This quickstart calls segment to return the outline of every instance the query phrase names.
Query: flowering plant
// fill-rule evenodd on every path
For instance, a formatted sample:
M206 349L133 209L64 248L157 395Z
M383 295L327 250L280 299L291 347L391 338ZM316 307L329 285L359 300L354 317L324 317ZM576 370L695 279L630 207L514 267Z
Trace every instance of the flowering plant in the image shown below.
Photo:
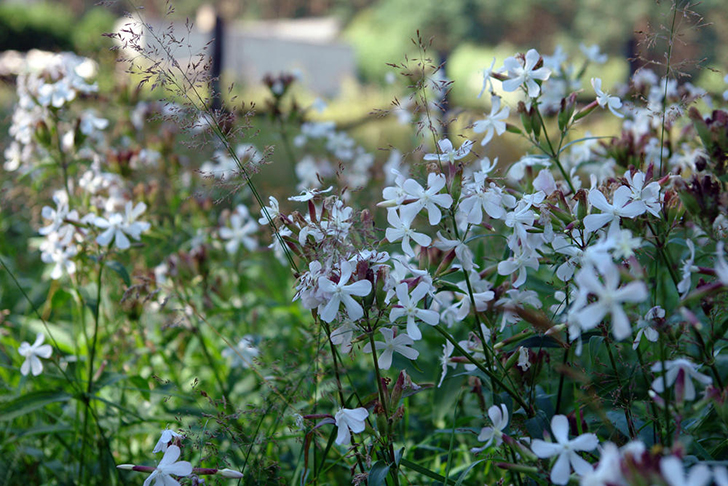
M149 473L144 484L201 484L203 475L261 483L450 484L726 484L724 436L728 433L726 334L728 327L728 271L724 241L728 232L727 108L725 101L644 67L628 85L606 88L601 78L591 77L592 91L582 89L591 65L607 62L597 47L582 46L581 69L561 49L548 57L531 48L487 67L478 110L457 112L445 104L451 83L429 58L428 43L416 38L419 57L392 66L408 80L393 110L377 113L410 124L413 141L382 156L332 121L320 121L295 98L294 75L269 76L265 123L247 111L217 113L200 93L206 82L172 57L176 36L133 21L113 37L140 55L129 66L145 82L174 94L179 103L116 99L120 120L107 120L84 106L98 90L82 59L66 54L17 77L17 98L3 172L23 189L13 211L0 214L14 244L0 243L4 276L2 346L13 348L1 370L8 385L0 405L4 445L16 453L21 442L46 483L56 476L90 485L100 468L110 482L123 483L135 472ZM253 145L249 127L276 134L282 150ZM139 29L159 43L168 65L154 60ZM292 170L265 174L267 163L288 164ZM497 150L506 141L521 151L516 158ZM167 428L153 447L157 428L173 421L177 433ZM39 282L32 290L23 275L26 265ZM279 178L282 172L296 177L287 187ZM26 243L40 255L17 253ZM185 147L195 133L205 142Z

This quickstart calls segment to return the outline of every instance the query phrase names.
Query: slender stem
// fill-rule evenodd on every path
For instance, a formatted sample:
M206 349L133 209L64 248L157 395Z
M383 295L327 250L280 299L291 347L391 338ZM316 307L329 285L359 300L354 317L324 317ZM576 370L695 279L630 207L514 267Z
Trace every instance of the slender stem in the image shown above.
M616 364L612 349L612 343L605 329L605 332L604 338L611 366L614 373L618 388L618 401L622 401L622 396L625 392ZM636 432L635 427L631 413L630 404L628 400L624 400L626 401L624 410L625 418L627 422L630 438L633 439L636 437Z
M535 143L535 145L550 157L554 161L568 185L572 193L576 192L570 177L561 164L558 153L554 151L553 146L549 138L546 126L539 109L536 105L536 113L537 113L547 142L549 147L550 153L542 148L539 143ZM559 148L563 141L563 133L559 144Z
M559 414L560 410L561 402L565 379L565 373L562 372L560 375L555 412L555 414ZM566 364L567 366L569 353L571 349L571 345L565 348L562 364L565 368Z
M659 343L660 341L660 360L662 368L662 377L661 375L663 390L664 411L665 429L666 427L665 439L666 443L664 445L667 447L671 447L672 441L670 426L670 416L669 407L670 391L667 385L666 374L667 374L666 365L666 351L665 347L664 336L660 333Z
M335 376L340 403L342 408L344 408L346 403L343 391L340 375L339 365L337 357L337 350L331 338L331 333L329 324L317 318L315 320L319 321L325 331L330 348L334 367ZM355 444L353 445L357 462L361 472L364 473L366 470L362 461L358 450L358 446Z
M384 440L390 455L390 468L393 469L391 474L395 484L398 485L399 483L398 475L393 446L390 440L390 417L383 383L377 357L374 337L372 332L367 332L372 352L372 360L374 364L377 386L380 398L381 405L386 419L386 429L384 432Z
M674 0L672 5L673 13L672 21L668 41L668 46L666 63L665 84L663 99L663 105L661 126L660 149L660 177L663 173L664 151L664 140L666 131L665 127L666 119L666 111L668 87L668 78L670 74L671 66L671 57L674 41L675 31L675 27L677 16L677 0Z
M439 324L433 327L445 337L448 341L452 343L454 348L481 371L492 379L516 402L523 408L529 417L533 417L535 413L532 407L528 405L518 393L512 390L507 386L490 370L484 367L482 363L476 359L460 346L455 338Z
M650 399L649 401L652 412L654 419L653 423L657 422L657 427L653 427L653 432L656 428L660 436L660 440L663 444L665 441L662 428L659 423L659 415L655 401ZM646 375L645 370L646 368L642 354L638 346L636 350L637 354L639 363L642 371L641 375L644 383L645 389L649 390L652 387ZM653 437L654 439L654 432Z
M82 445L82 453L80 459L80 476L83 483L85 478L84 476L86 472L85 466L86 450L88 443L88 422L91 405L91 396L93 385L94 364L98 339L98 334L100 317L101 297L101 288L103 269L103 253L98 253L98 265L96 301L94 309L94 330L91 345L89 349L88 382L86 392L83 400L86 406L84 418Z

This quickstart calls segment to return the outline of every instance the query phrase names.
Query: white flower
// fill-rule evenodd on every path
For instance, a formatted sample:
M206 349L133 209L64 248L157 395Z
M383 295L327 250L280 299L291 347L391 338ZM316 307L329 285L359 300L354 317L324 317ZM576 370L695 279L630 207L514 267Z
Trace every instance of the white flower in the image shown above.
M83 134L88 136L99 130L103 130L107 127L109 123L107 119L96 117L92 111L86 111L81 118L80 124L79 126L80 130Z
M440 388L446 376L448 367L454 368L458 365L455 363L450 361L450 358L454 349L454 345L448 340L443 346L443 354L441 358L441 362L442 372L440 380L437 387Z
M523 64L519 59L512 57L507 58L504 62L504 67L510 78L502 83L504 91L511 92L516 90L524 84L529 97L534 98L538 97L540 93L540 88L536 80L544 81L549 78L551 73L549 69L544 67L534 70L535 65L539 62L540 57L538 53L535 49L531 49L526 53Z
M235 347L235 349L228 348L224 349L221 353L223 357L232 357L231 367L237 367L248 368L253 364L253 360L259 355L260 351L254 346L253 336L244 336Z
M646 337L648 341L653 342L653 343L658 341L659 335L658 331L652 327L655 319L657 318L661 319L665 317L665 310L659 306L655 306L648 311L644 318L639 320L637 327L638 331L633 343L633 349L637 349L641 340L642 336Z
M597 102L601 108L607 107L617 117L624 118L623 114L618 112L617 110L622 107L622 103L619 97L608 95L610 94L601 90L602 82L601 78L592 78L591 83L597 95Z
M255 250L257 246L257 241L250 236L256 232L258 227L255 221L251 218L247 209L245 206L239 205L230 217L230 227L224 227L219 230L220 237L228 241L225 245L226 251L232 255L236 253L241 243L249 251Z
M346 445L350 444L351 438L350 432L359 433L363 432L365 429L365 421L369 415L366 408L361 407L356 409L340 409L335 415L335 423L338 428L337 437L335 441L337 445Z
M439 153L433 153L424 155L424 160L431 161L448 161L452 163L463 158L469 154L473 144L472 140L467 140L463 142L460 148L456 150L453 146L451 141L448 138L438 141Z
M479 171L474 174L474 181L466 186L466 190L462 200L458 208L458 212L466 217L468 223L473 224L480 224L483 219L483 209L492 219L504 219L506 212L504 208L511 208L516 205L516 201L515 197L507 193L493 182L490 182L488 187L486 187L487 177L487 173L483 171Z
M418 212L423 208L427 210L429 219L429 223L433 226L439 224L442 215L438 205L446 209L452 205L452 197L448 194L438 194L446 184L446 178L441 174L430 173L428 176L428 188L426 191L415 179L407 179L402 186L406 194L417 200L410 204L416 207Z
M492 92L493 90L493 86L491 76L494 72L499 72L501 69L494 69L496 60L496 58L494 57L490 66L490 67L483 69L482 73L483 77L483 85L481 90L477 97L477 98L481 98L486 89Z
M376 350L384 350L378 359L378 367L387 371L391 366L394 351L400 354L411 360L416 360L419 355L418 351L410 347L414 342L412 338L406 334L401 334L394 336L394 329L385 328L381 328L380 331L384 337L385 342L375 341L375 346ZM371 353L371 343L367 343L362 350L367 353Z
M696 392L695 387L692 381L694 379L704 385L708 385L713 382L709 376L699 373L697 365L684 358L680 358L675 360L666 361L664 370L661 362L656 362L651 369L654 373L666 371L663 376L654 380L651 386L657 393L663 393L666 387L670 387L674 385L679 376L684 380L684 399L690 401L696 399Z
M416 255L410 244L410 238L423 247L429 246L432 240L427 234L416 232L410 227L418 211L417 207L413 205L407 206L402 206L399 210L392 208L388 208L388 221L391 226L386 229L385 236L390 243L402 239L401 247L403 252L411 258Z
M74 274L76 270L76 264L71 260L77 253L77 248L73 246L64 247L61 241L51 240L48 245L44 245L41 256L41 260L45 263L54 263L55 265L50 275L51 279L56 280L60 279L63 275L64 271L70 275Z
M519 354L517 365L524 373L530 368L531 364L529 358L529 351L527 347L520 346L518 350Z
M488 415L492 423L492 427L486 427L482 428L477 440L485 443L484 448L488 447L495 441L495 446L498 447L503 443L502 437L504 434L503 430L508 426L509 420L509 413L505 404L501 404L500 407L495 405L489 408Z
M492 96L492 105L490 113L484 119L476 121L473 126L473 131L476 133L486 133L480 145L485 146L492 139L494 134L501 135L506 131L506 124L505 120L509 117L509 107L505 107L501 110L501 98L497 96Z
M473 261L474 256L472 252L466 244L460 240L452 240L445 238L438 230L437 235L439 240L433 245L439 249L447 252L455 249L455 254L460 262L464 270L468 272L479 267Z
M518 276L512 284L514 288L518 288L526 281L527 275L526 267L538 270L539 266L538 255L532 250L527 247L522 247L512 253L514 254L506 260L499 262L497 269L499 275L508 276L518 271Z
M144 482L143 486L150 486L154 484L158 486L179 486L180 483L171 476L189 476L192 472L193 468L190 462L186 461L177 461L181 452L179 447L175 445L170 445L166 451L163 457L156 468Z
M576 317L581 328L585 331L596 327L607 314L611 315L612 332L616 340L621 340L631 335L631 324L621 305L625 302L637 303L646 300L649 296L646 285L639 281L633 281L619 288L620 278L618 267L614 265L609 265L602 271L603 283L597 277L596 268L586 267L579 271L575 278L581 294L585 297L589 294L596 296L596 300L577 311Z
M42 106L47 107L52 106L56 108L60 108L66 103L74 100L76 96L76 92L72 87L68 78L64 78L54 83L43 83L38 90L37 100Z
M328 192L332 190L332 186L325 189L306 189L302 190L300 195L298 196L289 197L288 199L292 201L302 202L306 202L311 200L320 195Z
M610 223L618 226L620 217L634 218L642 214L646 211L646 205L641 201L632 201L631 198L632 193L630 188L626 186L621 186L614 192L613 199L613 204L610 205L603 193L597 189L591 189L588 196L588 199L592 206L600 210L601 214L590 214L585 217L583 221L586 231L590 233L595 231Z
M596 448L599 442L597 436L591 433L582 434L573 440L569 440L569 423L567 417L563 415L554 415L551 421L551 427L553 435L557 442L553 443L534 438L531 449L538 458L558 457L551 471L550 478L554 484L563 485L568 483L571 469L581 476L593 470L592 466L577 453L577 451L590 451Z
M348 261L342 260L340 264L340 274L339 281L335 283L327 277L320 277L318 281L318 285L321 291L330 296L328 302L319 306L319 311L321 319L328 323L332 322L336 316L338 312L340 304L343 303L347 311L349 319L354 321L360 318L365 314L360 304L356 302L352 296L366 296L371 292L372 286L371 282L367 280L362 280L346 285L352 275L352 266Z
M184 438L184 436L169 429L163 430L160 438L156 444L152 452L154 453L161 452L166 452L171 442L175 440L176 438L180 439Z
M138 241L140 239L141 233L146 231L150 228L150 224L146 222L137 221L137 219L146 209L146 204L140 201L136 206L132 206L132 202L128 201L125 206L124 223L123 221L122 230L134 239Z
M43 333L38 333L35 341L33 345L31 345L27 342L22 342L17 352L22 356L26 358L20 369L22 375L27 376L30 371L33 376L37 376L43 371L43 365L39 358L49 359L52 353L52 347L49 345L43 345L44 337Z
M709 467L704 464L697 464L691 468L689 472L686 476L682 461L678 458L674 456L667 456L660 459L660 470L664 479L669 486L705 486L710 483L712 475Z
M580 480L580 486L608 486L625 484L621 470L621 457L619 449L613 443L609 442L600 447L600 460L595 470L584 475Z
M265 206L265 211L261 212L261 216L257 222L261 225L266 225L270 223L265 213L269 216L271 221L275 221L275 218L280 214L280 210L279 203L275 197L269 195L269 202L270 206Z
M113 239L116 246L119 250L124 250L130 248L130 242L127 235L138 241L142 232L146 231L150 227L149 223L136 221L136 218L145 211L146 207L145 203L138 203L133 209L131 201L127 201L125 208L125 214L116 213L112 213L108 218L96 217L92 224L98 227L106 230L99 235L96 239L97 243L102 246L108 246Z
M587 58L588 60L597 64L603 64L607 62L608 58L607 54L600 53L600 47L596 44L587 47L584 43L581 43L579 47L582 52Z
M407 333L413 340L417 340L421 339L422 335L415 321L416 318L430 325L434 326L438 324L439 320L439 313L433 310L417 308L418 302L424 298L427 293L431 290L431 286L422 280L417 286L410 295L408 292L408 286L405 281L396 286L396 294L399 301L398 305L392 308L389 316L390 322L394 322L400 317L407 317Z
M660 184L656 181L651 182L645 186L645 180L646 176L644 172L638 171L632 176L631 172L627 171L624 176L627 181L632 192L632 201L641 201L646 205L646 210L656 217L659 217L659 213L661 208L660 201Z
M331 341L334 345L339 346L340 352L345 353L349 353L352 348L351 343L357 328L350 320L344 320L344 322L336 329L332 331L330 337Z

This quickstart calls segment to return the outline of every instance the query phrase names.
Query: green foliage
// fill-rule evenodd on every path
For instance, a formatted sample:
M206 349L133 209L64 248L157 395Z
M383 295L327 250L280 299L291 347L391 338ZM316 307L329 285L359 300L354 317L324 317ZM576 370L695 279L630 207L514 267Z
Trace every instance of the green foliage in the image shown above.
M115 17L107 9L100 7L89 9L81 19L77 19L71 10L62 3L41 2L28 5L17 3L0 3L0 50L11 50L26 51L33 49L56 51L71 50L81 54L99 54L99 51L110 46L110 42L101 35L112 30Z
M26 51L34 48L53 51L62 50L69 50L73 49L74 16L67 8L60 4L54 3L43 3L28 5L17 3L2 3L0 7L0 50L13 50Z

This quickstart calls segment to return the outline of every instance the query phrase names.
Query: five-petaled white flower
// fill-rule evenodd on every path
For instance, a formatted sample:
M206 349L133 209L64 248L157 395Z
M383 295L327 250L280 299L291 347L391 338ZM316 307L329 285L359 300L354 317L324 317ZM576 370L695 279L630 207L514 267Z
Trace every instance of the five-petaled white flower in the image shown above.
M179 486L180 483L171 476L189 476L192 472L193 468L190 462L186 461L177 461L181 452L179 447L175 445L170 445L166 451L163 457L155 469L144 482L143 486L150 486L154 484L158 486Z
M428 283L421 281L410 295L408 292L408 286L406 282L399 283L396 288L396 294L399 301L398 306L393 307L389 316L390 322L394 322L400 317L407 317L407 333L412 340L417 340L421 339L422 335L415 321L416 318L423 321L428 324L434 326L438 324L439 320L439 313L433 310L425 309L421 309L417 307L418 302L424 298L426 294L430 291L431 287Z
M622 118L625 116L616 110L622 107L622 103L619 97L609 95L609 93L602 91L602 80L599 78L592 78L591 83L597 95L597 102L601 108L608 107L611 112L616 116Z
M588 199L592 206L600 210L601 214L590 214L585 217L583 221L586 231L590 233L595 231L610 223L614 225L619 225L620 217L630 218L634 218L646 212L647 208L644 202L632 200L632 190L627 186L621 186L613 193L613 204L609 203L603 193L597 189L591 189L588 196Z
M463 158L469 154L473 144L472 140L465 140L459 149L454 149L452 142L446 138L439 141L438 142L439 153L434 153L426 154L423 158L428 161L448 161L452 163Z
M20 370L22 375L27 376L30 371L33 376L37 376L42 372L43 368L42 363L39 358L49 359L52 353L52 347L47 344L43 345L44 337L43 333L38 333L35 341L33 345L31 345L27 342L22 342L17 352L26 359L22 365Z
M529 97L534 98L538 97L540 93L540 87L536 80L544 81L548 79L551 73L550 69L544 67L533 69L540 60L540 56L535 49L530 49L526 54L522 62L515 57L509 57L504 62L504 67L508 74L509 79L503 81L502 86L504 91L511 92L516 90L524 84Z
M250 236L257 231L258 227L256 223L250 216L249 212L245 206L239 205L230 217L230 227L224 227L220 228L219 233L220 237L228 241L225 245L226 251L231 255L236 253L241 243L249 251L255 250L257 246L257 241Z
M489 408L488 415L492 423L492 427L486 427L482 428L477 440L485 443L484 448L488 447L495 441L495 446L497 447L501 445L503 441L502 438L504 434L503 430L508 426L509 420L509 413L505 404L501 404L500 407L495 405Z
M592 466L576 452L581 451L590 451L595 449L599 442L597 436L592 433L583 434L569 441L569 423L567 417L563 415L554 415L551 421L551 427L553 435L557 442L553 443L537 439L533 440L531 448L535 455L542 458L558 457L551 471L550 479L554 484L563 485L568 484L571 468L579 475L583 475L592 471Z
M137 221L137 218L146 210L146 206L142 201L135 206L132 206L132 201L127 201L125 208L125 213L112 213L108 218L96 217L92 224L105 230L96 238L96 242L102 246L108 246L113 239L115 246L120 250L124 250L130 248L130 242L127 235L138 241L142 232L147 231L150 227L150 223Z
M427 210L430 225L436 225L440 222L442 215L438 205L446 209L452 205L452 197L448 194L438 194L446 184L446 178L441 174L430 173L428 176L428 188L426 191L415 179L407 179L402 186L406 194L416 199L412 204L416 207L418 211L424 208Z
M709 376L699 373L697 365L684 358L680 358L675 360L665 361L663 371L663 362L656 362L651 369L654 373L666 371L663 376L654 380L652 384L652 389L659 393L663 393L666 387L672 387L679 378L683 381L684 397L679 397L689 401L695 400L696 394L695 386L692 381L694 379L704 385L708 385L713 382Z
M384 337L385 342L375 341L375 346L376 350L384 350L378 359L378 364L379 368L386 370L390 369L392 363L393 353L396 352L411 360L416 360L419 355L418 351L410 347L414 342L412 338L406 334L400 334L394 337L395 329L381 328L380 331ZM367 353L371 353L371 344L367 343L362 350Z
M428 235L414 231L411 227L411 225L418 211L417 207L413 205L402 206L399 210L392 208L388 208L388 214L387 218L389 223L392 227L387 228L385 232L386 239L390 242L394 242L400 239L402 240L401 247L404 253L410 257L414 257L415 253L410 244L410 238L423 247L429 246L432 240Z
M335 415L335 423L338 428L337 437L335 441L337 445L346 445L350 444L351 438L350 432L359 433L363 432L365 429L365 421L369 415L366 408L361 407L356 409L340 409Z
M597 297L595 301L578 310L576 318L581 328L585 331L596 327L607 314L611 315L612 332L616 340L621 340L630 336L632 331L630 321L622 307L624 302L638 303L646 300L649 296L646 285L642 282L636 281L631 282L619 288L620 281L619 268L615 265L608 265L601 271L603 278L603 283L599 281L596 271L593 267L588 266L579 271L575 278L580 292L584 298L590 293Z
M501 98L497 96L492 96L492 105L490 113L483 119L476 121L473 126L473 131L476 133L486 133L480 145L485 146L492 139L494 134L501 135L506 131L506 124L505 120L508 118L510 110L508 106L501 108Z
M352 266L347 260L342 260L340 264L340 276L338 282L334 282L326 277L320 277L318 281L319 289L326 294L330 295L328 302L319 306L319 311L321 319L328 323L333 321L337 314L341 303L343 303L347 311L349 319L355 321L364 315L362 306L354 300L353 296L366 296L371 292L372 286L371 282L367 280L360 280L351 284L346 285L352 275Z

